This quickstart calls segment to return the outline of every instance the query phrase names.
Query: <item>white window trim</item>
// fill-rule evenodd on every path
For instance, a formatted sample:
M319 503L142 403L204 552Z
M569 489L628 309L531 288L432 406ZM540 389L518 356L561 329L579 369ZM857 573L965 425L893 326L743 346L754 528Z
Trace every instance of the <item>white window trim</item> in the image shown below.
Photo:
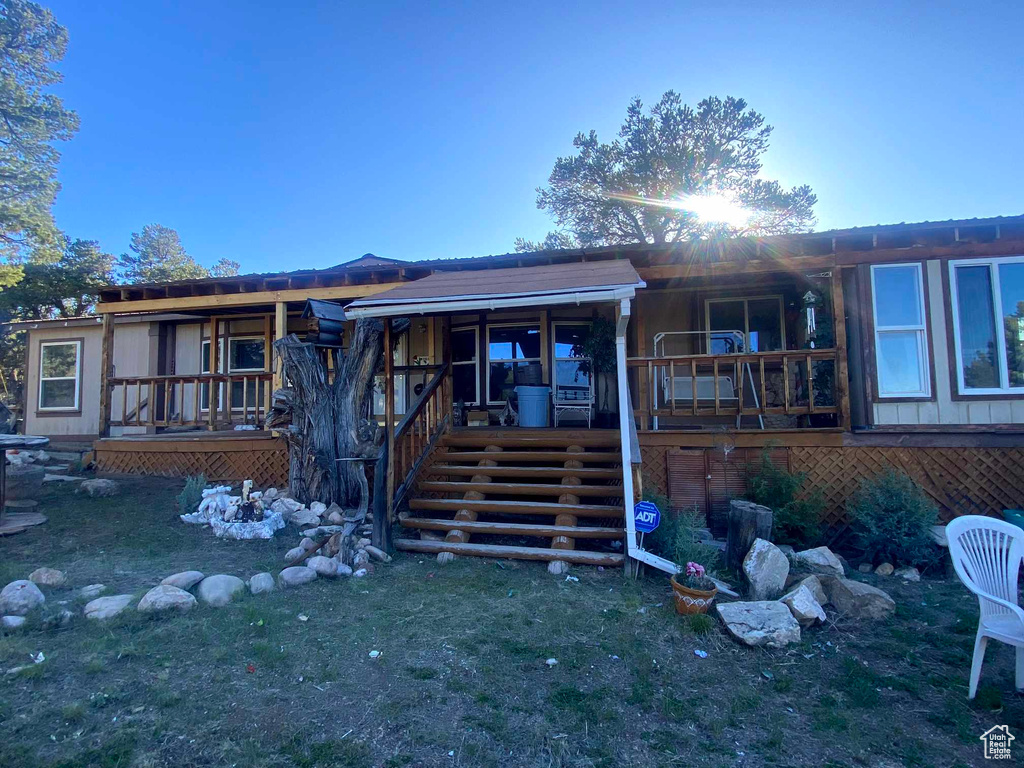
M750 352L749 301L768 300L776 300L779 308L781 349L768 351L784 351L786 347L785 316L785 309L783 296L779 294L770 294L768 295L751 295L711 298L705 300L705 341L707 353L711 354L711 337L713 333L721 333L725 331L712 331L710 327L710 315L711 303L743 302L744 311L744 328L734 330L742 330L744 334L743 342L746 348L744 352Z
M474 378L475 400L464 404L468 406L475 406L479 407L481 403L480 380L480 360L479 337L479 327L475 326L470 327L454 328L451 329L451 334L473 332L473 345L474 355L471 361L452 362L453 368L456 366L472 366L474 370Z
M43 412L76 412L81 410L81 381L82 359L82 342L78 340L42 342L39 349L39 379L37 401L37 410ZM55 346L74 346L76 350L75 375L72 377L68 376L58 377L43 377L43 365L46 348ZM42 398L44 381L67 381L74 380L75 384L74 406L52 406L44 407Z
M555 392L558 388L557 375L557 364L560 362L571 362L585 360L589 361L592 359L586 356L574 357L559 357L557 354L557 328L561 326L590 327L592 323L583 321L556 321L551 323L551 351L554 367L551 378L552 384L552 388ZM593 392L593 373L587 375Z
M1024 262L1024 255L1009 257L953 260L949 262L949 277L951 297L951 311L953 322L958 394L964 396L1003 395L1007 394L1024 396L1024 387L1010 387L1006 356L1005 332L999 271L998 267L1003 264L1020 263ZM957 266L985 266L989 268L997 346L999 353L997 360L1001 387L996 388L967 388L965 384L960 333L958 285L956 278L956 270Z
M927 309L924 292L924 275L921 263L917 262L904 263L882 264L871 265L872 316L875 363L875 384L878 397L886 399L921 398L931 398L931 374L927 327ZM917 277L918 297L921 320L919 324L885 326L880 328L877 309L876 275L879 271L893 268L914 268ZM883 392L881 387L879 358L880 338L884 333L915 332L917 336L918 353L920 362L921 389L908 392L891 393Z
M541 356L534 358L490 358L490 337L492 328L513 327L536 328L539 335L541 328L539 322L510 322L508 323L486 324L486 392L488 405L503 405L506 401L502 400L494 401L490 400L490 374L491 363L542 363L544 350L540 350Z

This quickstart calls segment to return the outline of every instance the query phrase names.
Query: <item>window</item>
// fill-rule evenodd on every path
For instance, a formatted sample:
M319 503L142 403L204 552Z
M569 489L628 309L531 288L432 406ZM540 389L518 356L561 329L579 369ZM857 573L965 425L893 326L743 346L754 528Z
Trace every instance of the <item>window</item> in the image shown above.
M589 334L590 324L555 322L553 326L554 349L555 383L559 400L568 400L589 401L591 393L590 359L576 353Z
M930 377L929 373L922 272L921 264L894 264L871 266L875 352L878 394L881 398L930 397Z
M453 398L455 402L461 401L466 405L480 405L480 391L478 348L479 331L476 327L466 329L453 329L451 333L452 353Z
M707 347L709 354L730 354L744 352L778 351L784 349L783 307L781 295L747 298L711 299L706 302L706 326L708 333Z
M63 342L48 342L40 344L40 375L38 407L40 411L77 411L80 407L81 353L81 341L65 341Z
M233 337L227 340L228 355L225 359L225 337L218 337L218 373L241 374L265 371L265 340L263 336ZM231 409L241 411L245 402L251 409L259 401L258 397L264 394L262 382L257 389L258 382L254 378L248 382L236 381L231 382ZM210 374L210 339L203 339L202 346L201 373ZM209 385L203 383L201 393L201 409L209 410ZM225 386L221 384L218 388L218 411L227 407Z
M211 373L210 366L210 340L205 338L202 342L201 359L201 374L207 374ZM219 336L218 343L218 372L223 373L225 369L224 344L224 338ZM201 387L201 410L209 410L209 384L204 383ZM225 395L223 383L218 388L218 409L224 408L224 399Z
M406 395L408 388L408 375L404 372L395 372L393 377L394 381L395 415L402 415L406 413ZM386 414L385 391L385 378L382 373L374 377L374 392L372 406L372 416L382 417ZM393 353L393 366L398 367L408 366L409 331L405 330L395 341Z
M950 263L952 303L957 371L960 394L1024 394L1024 256L998 259L954 261Z
M497 405L507 401L516 384L541 383L540 366L540 334L538 325L516 324L518 325L488 325L487 330L488 384L488 403Z

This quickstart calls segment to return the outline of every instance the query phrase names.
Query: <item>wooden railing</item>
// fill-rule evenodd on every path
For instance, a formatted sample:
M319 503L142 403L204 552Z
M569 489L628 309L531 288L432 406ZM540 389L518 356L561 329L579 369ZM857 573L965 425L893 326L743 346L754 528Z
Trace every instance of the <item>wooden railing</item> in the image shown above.
M448 365L442 365L424 387L419 397L394 430L393 464L388 471L388 492L393 495L392 509L396 509L410 489L423 462L438 439L447 429L450 423L450 394L451 382Z
M110 378L107 392L110 426L164 427L205 425L212 430L223 424L251 424L259 427L263 425L270 407L273 375L270 371L253 373L170 375Z
M800 427L838 426L840 394L837 385L839 350L830 348L740 354L629 358L627 364L630 387L638 396L634 405L634 413L642 430L651 429L656 419L663 417L763 417L768 415L805 416L835 415L833 425L823 425L806 418Z

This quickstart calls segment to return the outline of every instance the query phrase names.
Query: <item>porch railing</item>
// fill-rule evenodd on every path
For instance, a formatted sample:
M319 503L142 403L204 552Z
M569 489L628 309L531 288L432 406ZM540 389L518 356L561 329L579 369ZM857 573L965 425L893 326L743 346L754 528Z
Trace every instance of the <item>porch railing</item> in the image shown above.
M804 428L839 426L839 392L837 382L839 367L839 349L829 348L739 354L628 358L627 365L630 388L639 395L634 399L634 414L642 430L651 429L663 417L672 417L673 426L686 426L684 418L736 417L738 427L742 417L769 416L810 417L834 415L832 419L803 419L797 426Z
M249 424L259 427L264 424L271 402L273 372L251 372L230 374L207 374L113 377L109 379L109 388L105 395L109 400L110 426L138 427L207 426L210 430L225 424Z
M420 468L438 439L447 429L450 423L450 394L451 382L448 365L442 365L394 430L394 463L388 475L391 480L388 490L393 499L392 509L397 509L414 482Z

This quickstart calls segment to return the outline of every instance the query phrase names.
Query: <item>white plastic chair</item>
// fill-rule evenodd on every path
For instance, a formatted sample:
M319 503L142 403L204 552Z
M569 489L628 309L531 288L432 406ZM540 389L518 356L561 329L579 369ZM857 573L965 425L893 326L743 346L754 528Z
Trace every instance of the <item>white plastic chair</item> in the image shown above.
M1024 530L1005 521L983 516L962 516L949 523L946 528L950 553L957 574L966 587L979 597L980 615L969 681L969 698L973 699L976 693L987 643L990 638L1016 647L1015 685L1018 690L1024 690L1024 611L1018 605L1018 575L1024 552Z

